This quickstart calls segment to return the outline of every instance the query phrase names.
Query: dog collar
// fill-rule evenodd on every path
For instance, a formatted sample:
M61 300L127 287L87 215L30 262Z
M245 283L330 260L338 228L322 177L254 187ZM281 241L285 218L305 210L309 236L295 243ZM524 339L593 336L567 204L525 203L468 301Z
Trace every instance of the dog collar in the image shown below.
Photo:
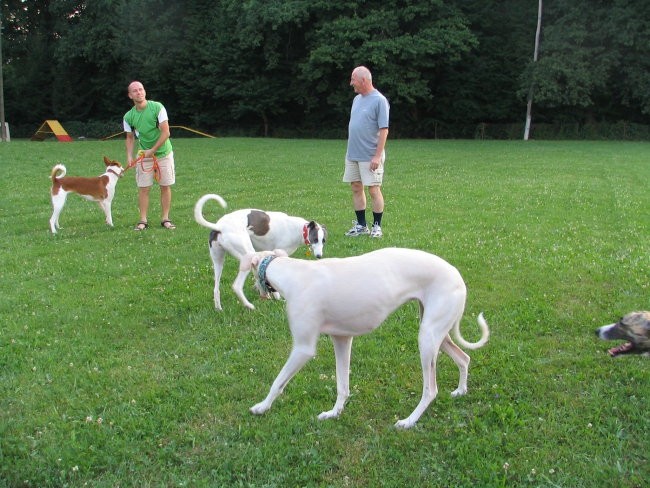
M112 173L121 178L123 174L123 170L121 173L117 173L117 172L110 168L108 168L107 171L108 172Z
M262 259L259 265L258 270L258 282L263 293L269 294L277 291L269 283L266 278L266 274L267 268L271 261L277 257L274 255L269 255Z
M310 245L309 236L309 224L305 224L303 228L303 237L305 245Z

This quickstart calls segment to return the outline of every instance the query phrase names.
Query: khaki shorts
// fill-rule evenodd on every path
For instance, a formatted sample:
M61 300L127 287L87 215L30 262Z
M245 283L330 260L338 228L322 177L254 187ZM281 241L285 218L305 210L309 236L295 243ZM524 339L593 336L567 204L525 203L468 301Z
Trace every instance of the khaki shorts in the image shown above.
M175 182L175 172L174 155L173 152L162 158L157 158L159 169L160 167L160 179L158 183L161 186L172 186ZM148 158L136 164L136 183L138 187L151 187L154 183L153 158Z
M343 182L349 183L359 181L361 181L364 186L381 186L383 181L384 167L384 158L382 158L382 162L375 172L370 170L370 161L365 162L345 160L345 169L343 177Z

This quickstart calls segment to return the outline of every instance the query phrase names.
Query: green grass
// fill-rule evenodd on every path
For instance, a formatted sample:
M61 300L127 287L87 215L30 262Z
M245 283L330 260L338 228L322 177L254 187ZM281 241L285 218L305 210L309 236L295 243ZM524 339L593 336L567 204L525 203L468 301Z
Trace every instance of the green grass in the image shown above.
M119 183L113 207L114 229L105 226L99 208L71 194L62 215L60 235L49 235L49 171L60 160L72 175L99 175L104 154L120 160L125 152L122 141L60 143L16 141L0 145L0 233L0 487L31 486L157 487L162 486L500 486L641 487L650 477L648 463L650 364L641 356L610 359L605 352L610 345L596 339L592 330L631 310L649 308L650 207L648 145L643 143L558 142L390 141L384 192L386 199L383 240L343 238L353 218L349 188L341 182L345 141L234 139L175 139L177 173L172 216L178 227L173 233L159 228L158 189L152 191L151 229L137 234L131 230L138 219L135 184L130 174ZM317 219L330 228L327 256L351 256L386 246L416 247L442 256L460 269L470 291L462 331L469 341L479 337L474 317L483 310L492 330L489 344L472 353L468 396L451 400L449 393L457 384L457 370L448 357L439 358L439 396L412 431L397 431L392 424L413 411L421 392L415 303L404 306L374 334L354 340L350 401L339 420L319 422L315 415L332 406L336 393L333 352L329 338L322 338L317 356L296 376L265 417L253 417L247 409L262 399L286 358L291 344L282 302L259 302L249 282L246 291L258 309L244 310L230 290L237 264L229 257L222 281L223 313L213 310L211 262L207 250L207 230L194 223L191 209L200 195L208 192L219 192L233 209L254 206ZM205 207L212 220L219 215L215 207Z

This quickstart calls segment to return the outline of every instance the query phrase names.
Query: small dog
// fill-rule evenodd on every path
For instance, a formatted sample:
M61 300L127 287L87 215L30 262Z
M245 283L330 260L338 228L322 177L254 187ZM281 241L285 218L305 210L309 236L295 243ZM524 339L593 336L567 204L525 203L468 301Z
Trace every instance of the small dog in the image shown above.
M629 313L613 324L602 326L595 331L598 337L604 340L625 340L625 343L616 347L609 349L608 353L613 357L623 354L635 353L650 357L650 311L639 311Z
M122 165L117 161L113 161L104 156L104 162L106 166L106 172L98 177L76 177L66 176L66 167L62 164L57 164L52 168L51 175L52 184L51 197L53 212L49 221L51 232L56 235L59 225L59 216L64 206L68 193L73 192L88 200L97 202L106 215L106 224L113 226L111 206L115 191L117 182L124 172Z
M336 362L337 398L333 408L320 414L319 419L335 418L340 415L349 396L349 373L351 350L353 337L369 333L381 325L392 312L408 301L417 300L420 304L420 321L418 338L423 376L423 390L420 402L408 418L398 421L395 427L407 429L413 426L437 395L436 362L440 350L449 355L459 368L459 384L452 396L465 395L470 357L454 343L449 335L452 330L455 338L462 346L471 349L482 347L489 339L489 328L481 313L477 318L482 335L479 341L471 344L462 338L459 328L466 300L466 287L457 269L439 257L417 250L398 248L385 248L355 257L311 261L288 258L281 250L256 253L245 258L254 269L260 287L276 289L285 298L290 331L293 337L293 347L288 359L272 385L266 398L251 408L252 414L263 414L268 410L293 376L315 355L319 334L329 334L333 342Z
M281 249L290 255L301 245L308 245L315 257L320 259L323 255L323 250L327 235L326 228L316 222L278 212L269 212L256 209L242 209L224 215L215 223L208 222L203 215L203 206L209 200L217 201L223 209L228 206L221 196L214 194L206 194L199 199L195 205L194 214L197 223L212 230L209 237L209 247L214 269L214 302L216 310L222 310L220 299L220 280L227 252L241 261L239 272L232 286L235 293L242 303L251 310L255 306L247 300L243 290L246 278L250 270L250 264L243 261L243 257L258 251ZM278 294L273 295L279 299Z

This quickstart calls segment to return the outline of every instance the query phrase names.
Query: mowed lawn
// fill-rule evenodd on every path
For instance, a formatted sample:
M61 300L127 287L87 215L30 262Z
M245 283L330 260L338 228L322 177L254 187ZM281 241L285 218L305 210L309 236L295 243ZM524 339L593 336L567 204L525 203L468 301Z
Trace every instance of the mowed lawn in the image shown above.
M632 310L650 309L650 148L647 143L389 140L384 191L386 202L383 240L343 237L354 217L349 187L341 182L345 140L174 139L177 168L172 217L178 228L172 232L159 227L159 189L153 189L149 230L138 233L131 230L138 219L136 189L131 172L119 182L113 208L114 228L108 228L98 207L71 194L62 215L59 235L50 235L49 173L56 161L65 164L70 175L93 176L102 173L102 156L123 160L124 141L28 142L1 143L0 218L0 487L92 487L227 486L257 487L464 486L642 487L649 481L650 359L638 356L610 358L606 350L615 344L597 340L593 330ZM228 257L222 280L222 312L214 311L212 266L207 249L208 230L194 223L192 211L197 198L206 192L222 194L231 209L257 207L315 219L329 227L326 256L346 257L389 246L423 249L441 256L460 269L469 290L462 332L468 341L479 338L476 316L483 311L492 331L487 346L472 352L468 395L452 400L459 373L450 358L441 355L438 366L439 395L412 431L396 430L393 423L409 414L420 399L422 384L417 343L418 306L410 302L394 313L378 331L353 341L350 401L339 420L317 421L317 414L332 407L337 392L331 340L322 337L317 356L294 378L266 416L254 417L247 409L262 399L289 354L291 339L282 302L259 301L249 281L245 290L257 310L245 310L230 289L238 264ZM205 216L215 221L224 211L208 203ZM293 257L311 259L301 247ZM373 294L372 285L358 293Z

